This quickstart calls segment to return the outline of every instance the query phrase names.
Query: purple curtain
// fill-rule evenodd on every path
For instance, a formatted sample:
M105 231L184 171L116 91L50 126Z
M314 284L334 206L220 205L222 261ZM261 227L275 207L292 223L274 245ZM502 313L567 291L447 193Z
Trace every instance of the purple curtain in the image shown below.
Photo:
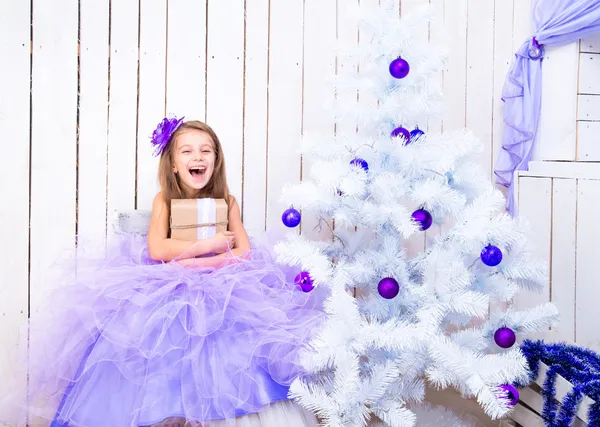
M515 214L513 183L515 170L526 170L529 162L539 123L542 91L542 63L545 46L558 46L570 43L596 32L600 32L600 0L532 0L532 17L534 29L534 36L520 47L509 70L503 89L502 96L504 103L504 120L505 124L502 148L495 168L496 182L509 188L507 204L508 211L513 215Z

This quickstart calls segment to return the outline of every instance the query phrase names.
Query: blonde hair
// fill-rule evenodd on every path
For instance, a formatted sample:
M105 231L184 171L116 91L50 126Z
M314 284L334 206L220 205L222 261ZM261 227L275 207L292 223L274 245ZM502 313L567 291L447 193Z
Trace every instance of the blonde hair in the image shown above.
M203 122L196 120L182 123L173 134L161 155L159 162L158 175L158 179L163 198L170 213L171 200L187 198L179 180L178 174L174 173L174 159L177 137L187 131L198 131L207 133L212 141L215 154L215 165L213 173L207 185L196 193L192 198L207 198L224 199L229 207L230 201L230 197L229 190L226 179L225 161L222 146L214 130L208 125Z

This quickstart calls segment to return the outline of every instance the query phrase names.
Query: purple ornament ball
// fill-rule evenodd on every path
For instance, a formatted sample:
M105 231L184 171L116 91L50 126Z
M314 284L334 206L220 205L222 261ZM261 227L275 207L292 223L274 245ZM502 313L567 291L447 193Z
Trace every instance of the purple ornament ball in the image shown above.
M513 385L509 384L504 384L500 385L500 387L506 394L507 395L508 403L510 406L514 406L518 403L519 399L519 395L518 391Z
M352 166L356 166L362 168L365 172L369 170L368 163L363 159L359 158L355 158L350 163Z
M301 215L299 211L293 208L288 208L290 209L285 210L283 214L282 215L282 221L284 225L290 228L293 228L297 226L301 221Z
M314 282L309 273L303 271L298 274L295 278L295 284L300 287L303 292L309 292L314 289Z
M417 127L414 130L410 131L410 137L411 141L416 139L420 137L425 133Z
M392 299L398 295L399 291L399 284L395 279L390 277L386 277L381 280L378 285L378 291L381 296L386 299Z
M407 76L410 70L410 66L408 62L399 57L391 62L389 66L389 71L392 76L397 79L401 79Z
M420 209L418 210L417 210L412 213L412 217L415 222L419 224L421 231L427 230L432 224L432 217L430 213L426 210L424 209Z
M405 139L407 145L410 141L410 134L408 130L403 127L397 127L391 132L391 136L394 137L401 137Z
M516 340L516 336L513 330L506 327L497 329L494 335L494 340L496 344L500 347L505 349L509 348L513 346Z
M481 252L480 257L483 263L488 266L492 267L497 266L501 262L503 257L502 252L499 248L493 245L487 245Z

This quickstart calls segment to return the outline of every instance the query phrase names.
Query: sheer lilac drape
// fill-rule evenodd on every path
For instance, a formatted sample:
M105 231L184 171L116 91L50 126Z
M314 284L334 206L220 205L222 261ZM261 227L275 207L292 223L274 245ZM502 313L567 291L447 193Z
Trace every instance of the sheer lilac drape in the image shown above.
M513 185L514 171L527 169L538 128L542 93L542 64L545 46L558 46L570 43L596 32L600 32L600 0L532 0L532 17L535 35L521 45L510 68L503 89L502 96L504 103L504 120L505 124L502 147L495 169L498 183L509 188L507 206L509 213L515 214Z

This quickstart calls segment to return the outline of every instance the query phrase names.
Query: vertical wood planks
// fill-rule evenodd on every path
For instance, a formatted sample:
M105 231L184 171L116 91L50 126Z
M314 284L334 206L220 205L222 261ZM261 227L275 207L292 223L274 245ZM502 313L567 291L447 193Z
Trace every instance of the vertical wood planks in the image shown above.
M577 243L576 237L577 225L577 179L561 179L553 178L552 212L552 249L550 266L551 270L551 300L556 306L560 315L560 322L557 332L559 339L568 340L574 342L575 320L574 304L575 300L575 290L576 266L575 262Z
M552 178L519 177L519 216L523 217L528 221L530 229L529 242L533 247L533 251L534 255L550 266L552 213ZM515 305L521 309L525 309L546 302L550 301L550 285L548 279L540 293L523 291L517 296Z
M205 120L206 48L206 0L169 0L168 2L166 96L166 113L175 115L179 117L185 115L186 120Z
M295 0L285 3L271 0L270 9L269 85L267 184L267 229L282 229L281 214L287 207L280 202L280 197L283 186L287 183L297 183L300 179L300 157L297 146L301 136L302 104L302 53L303 31L303 1Z
M108 130L108 147L107 210L109 223L113 220L114 210L131 209L135 206L136 172L136 156L138 77L138 0L110 0L110 52Z
M154 148L150 142L150 136L157 125L165 115L166 57L167 33L167 0L145 0L140 2L139 59L139 83L137 121L137 129L136 208L151 209L153 199L159 189L157 181L157 174L159 158L153 156ZM178 118L184 114L174 112Z
M578 181L577 196L577 251L576 266L577 270L575 289L575 339L577 344L600 351L600 336L598 332L596 317L598 302L600 295L598 284L598 252L596 248L600 239L600 229L598 225L598 213L600 206L598 199L600 192L600 180L586 180L582 179Z
M479 163L484 171L491 177L493 152L492 141L493 89L494 77L494 16L495 10L493 1L468 0L466 64L466 111L465 124L476 136L480 140L483 147L483 152Z
M77 62L78 44L78 2L74 0L61 0L51 4L47 2L35 3L33 14L32 126L31 157L31 188L30 281L31 285L30 298L32 314L46 289L54 271L49 268L65 251L74 247L76 226L77 129L78 77Z
M503 119L504 109L504 103L502 99L502 92L506 77L514 58L514 53L512 40L513 30L513 1L496 1L494 4L495 10L494 10L493 81L492 131L491 148L492 152L491 179L495 182L495 176L494 171L499 154L502 148L504 129L505 124Z
M262 231L266 228L267 186L267 139L268 117L269 37L270 21L269 16L270 0L255 0L250 8L246 2L244 29L245 50L244 63L243 158L243 220L246 228L250 234Z
M216 132L223 147L229 188L232 195L236 197L240 205L242 201L243 100L244 12L244 3L240 1L234 2L213 1L208 1L207 42L207 122Z
M335 73L336 11L336 0L305 0L304 5L303 62L303 77L302 128L303 134L320 135L326 139L334 134L334 122L332 114L324 108L323 104L333 93L333 88L327 82ZM303 212L301 227L301 233L309 238L324 239L328 237L330 233L326 226L319 227L318 218L307 212ZM302 179L314 180L310 173L312 163L310 159L302 158Z
M0 68L0 126L3 130L2 154L0 158L0 180L3 184L3 202L0 207L0 234L3 238L4 244L0 246L0 377L6 378L5 385L11 380L26 381L23 371L16 377L16 370L12 363L12 358L18 339L18 326L26 321L28 314L29 210L30 100L30 2L10 2L2 2L2 12L0 16L0 58L10 61L10 65Z
M87 242L101 243L106 232L107 126L108 92L109 9L108 2L82 2L80 14L80 79L79 132L78 184L77 188L78 200L77 228L78 232L78 242L85 244Z

